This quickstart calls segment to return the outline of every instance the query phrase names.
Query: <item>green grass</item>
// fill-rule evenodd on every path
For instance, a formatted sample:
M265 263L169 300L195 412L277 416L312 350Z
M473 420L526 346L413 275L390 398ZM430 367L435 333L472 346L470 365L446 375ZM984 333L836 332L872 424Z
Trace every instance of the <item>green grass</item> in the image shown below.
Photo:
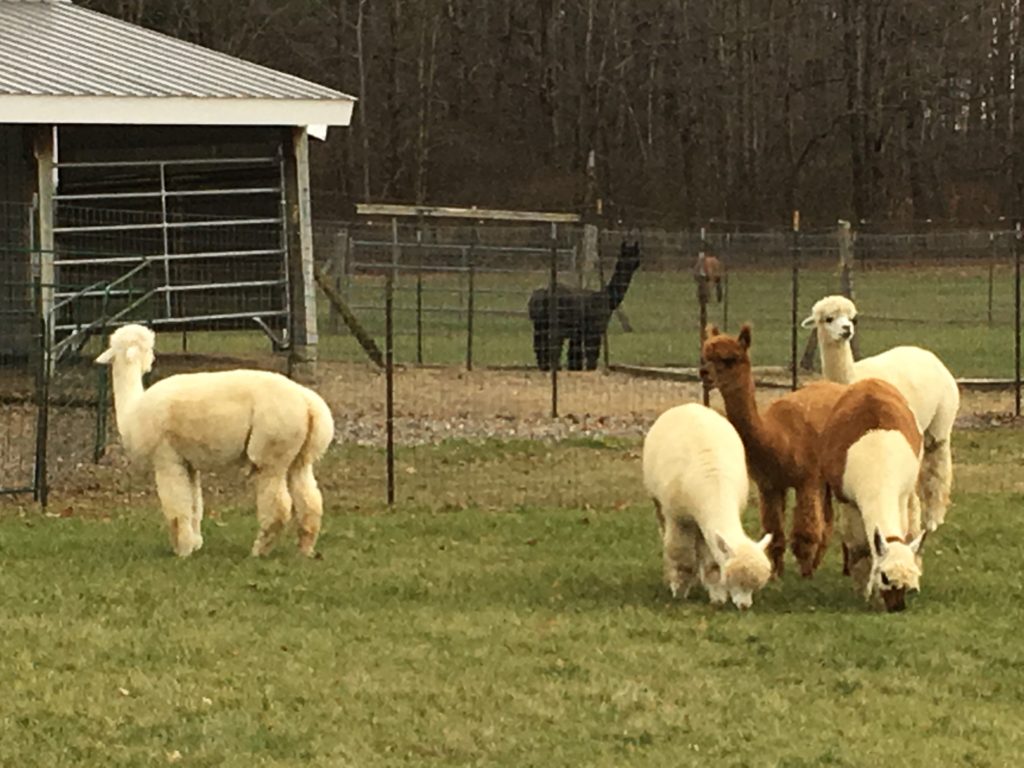
M367 449L334 450L320 472L329 501L321 560L300 561L289 544L267 561L247 557L256 522L246 500L213 478L205 549L187 562L172 559L147 481L111 475L110 494L78 497L58 518L13 510L0 517L0 764L15 766L143 766L179 763L194 766L528 766L854 766L1019 765L1023 759L1024 655L1018 618L1024 582L1016 553L1022 536L1020 467L1024 435L1007 430L957 435L958 489L949 522L927 543L923 589L903 615L881 615L868 611L841 576L836 551L812 581L791 573L756 597L753 612L711 608L703 597L672 603L660 582L660 557L652 512L640 488L636 444L625 441L475 445L455 442L400 455L402 507L391 513L380 504L379 452ZM576 468L577 481L545 506L517 504L518 473L530 473L543 488L552 462ZM455 504L444 495L456 481L472 491Z
M918 344L934 350L959 377L1008 377L1013 375L1013 312L1012 273L1002 266L994 271L991 325L989 321L988 266L980 264L961 268L909 267L863 271L855 275L856 298L863 317L859 330L862 354L873 354L898 344ZM608 331L612 363L658 365L697 365L699 316L690 271L660 272L639 270L623 305L634 330L628 334L614 318ZM476 366L533 365L532 330L524 312L530 291L546 282L546 275L538 273L476 275L471 358ZM787 263L781 263L777 269L746 269L733 272L729 279L728 318L723 305L711 304L708 318L734 332L744 320L755 323L755 361L764 365L787 365L790 359L791 277ZM423 279L422 360L429 364L464 364L467 357L467 278L459 274L434 275ZM416 277L404 274L396 284L395 303L396 361L416 362ZM362 323L384 345L383 278L363 276L352 280L346 293ZM804 319L816 299L839 290L835 272L818 268L802 270L799 279L798 321ZM237 352L268 347L266 340L251 332L240 334L193 334L189 346L198 352ZM321 304L320 356L326 359L366 359L356 343L348 334L331 333L325 300ZM167 352L181 346L174 334L164 334L163 347ZM807 331L800 331L801 355Z

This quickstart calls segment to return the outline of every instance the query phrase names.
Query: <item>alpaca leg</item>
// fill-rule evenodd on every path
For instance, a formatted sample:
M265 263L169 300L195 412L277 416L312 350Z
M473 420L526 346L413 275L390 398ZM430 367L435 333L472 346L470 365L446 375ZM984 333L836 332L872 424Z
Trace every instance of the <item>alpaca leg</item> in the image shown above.
M929 443L927 434L918 483L922 521L927 530L934 531L943 523L949 505L952 482L952 461L950 441L948 437L943 441Z
M549 336L549 326L545 323L539 322L534 324L534 329L533 342L537 365L539 370L546 371L551 370L551 340Z
M698 535L697 546L697 558L700 581L708 592L710 602L715 605L723 605L728 602L729 593L724 581L722 569L714 558L707 544L702 535Z
M760 493L760 514L763 532L772 534L772 538L768 552L772 565L773 576L778 578L782 576L784 568L784 555L786 547L786 538L784 530L785 490L769 489L762 489Z
M579 371L583 370L583 336L581 330L575 329L569 339L568 354L567 353L568 363L568 369L574 371Z
M806 578L812 576L824 552L824 531L825 527L823 510L822 484L816 480L796 489L796 502L791 531L791 549L800 566L802 576Z
M663 530L663 554L665 578L673 597L681 596L686 599L697 575L697 543L701 536L700 530L694 522L668 519L665 523Z
M278 475L261 474L257 475L257 513L260 529L252 549L252 556L263 556L269 553L281 532L291 517L292 502L285 477Z
M835 510L830 487L826 487L823 495L822 506L823 529L820 542L814 558L813 569L816 570L820 565L833 534L835 522Z
M192 529L193 492L189 473L186 468L180 461L164 460L156 465L155 476L158 495L163 513L168 524L168 530L172 549L178 557L187 557L201 545Z
M314 555L316 542L320 531L323 508L322 495L317 485L312 466L307 464L290 469L288 480L288 488L294 502L297 522L299 549L303 555L310 556Z
M596 370L599 360L603 335L600 333L589 332L584 337L584 343L585 365L586 369L591 371Z
M204 514L204 507L200 472L193 467L188 466L188 472L192 493L192 507L191 526L194 538L197 542L195 546L196 551L203 546L203 538L201 532L201 526Z

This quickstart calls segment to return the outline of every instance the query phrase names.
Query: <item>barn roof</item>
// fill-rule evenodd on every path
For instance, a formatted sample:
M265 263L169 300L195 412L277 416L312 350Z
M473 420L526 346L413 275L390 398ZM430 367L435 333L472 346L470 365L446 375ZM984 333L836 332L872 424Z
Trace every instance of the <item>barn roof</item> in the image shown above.
M68 0L0 0L0 123L53 123L275 125L349 125L355 98L333 89L75 6Z

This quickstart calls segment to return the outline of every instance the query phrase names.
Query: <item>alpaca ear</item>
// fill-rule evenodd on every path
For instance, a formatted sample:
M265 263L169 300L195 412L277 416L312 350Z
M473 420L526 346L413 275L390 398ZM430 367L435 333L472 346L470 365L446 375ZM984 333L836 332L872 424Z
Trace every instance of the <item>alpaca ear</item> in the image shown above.
M721 553L727 558L731 558L733 554L733 550L719 533L715 532L714 536L715 542Z
M743 348L746 349L751 346L752 334L751 324L747 323L744 323L738 335L738 340Z
M94 361L97 364L102 364L106 365L111 363L115 356L115 352L113 348L108 348L100 354Z
M801 328L811 328L816 324L815 317L812 315L803 320L801 323Z
M917 538L907 542L909 547L914 554L919 554L922 550L924 542L927 536L928 531L924 530Z
M706 336L709 337L721 335L721 332L717 325L711 323L706 326Z
M772 534L767 532L757 543L757 545L761 550L766 552L772 540Z
M887 545L878 528L876 527L873 538L873 542L876 556L880 558L885 556L887 549Z
M128 362L134 362L138 358L139 352L138 347L133 345L129 347L125 350L125 357Z

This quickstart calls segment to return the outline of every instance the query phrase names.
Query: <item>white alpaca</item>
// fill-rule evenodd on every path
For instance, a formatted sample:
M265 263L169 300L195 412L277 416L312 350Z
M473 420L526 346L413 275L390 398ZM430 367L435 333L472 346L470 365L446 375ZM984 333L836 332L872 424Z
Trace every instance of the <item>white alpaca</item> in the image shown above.
M184 558L202 546L201 523L204 514L199 470L241 464L255 477L259 531L251 554L262 556L271 549L279 533L291 519L293 500L296 509L299 549L304 555L313 555L322 519L322 498L313 473L313 464L323 455L333 438L334 426L330 409L317 393L273 372L247 370L173 375L144 390L142 376L153 368L155 336L151 330L135 324L117 329L109 338L109 346L95 361L111 365L117 426L126 451L131 459L153 466L160 504L168 524L172 547L177 555Z
M696 576L706 588L712 603L723 604L730 598L740 608L750 608L754 592L764 586L771 576L771 563L765 553L772 537L768 533L758 543L749 539L742 528L740 513L747 503L749 484L743 445L734 427L721 415L699 404L687 404L670 409L659 416L646 435L643 448L643 471L645 487L653 498L662 537L665 576L673 595L687 596Z
M847 384L870 377L882 379L896 387L907 400L924 438L924 454L918 488L924 523L928 530L934 530L943 523L949 504L952 479L951 434L960 404L960 396L955 378L934 353L916 346L899 346L874 356L854 362L850 344L855 332L857 313L855 304L845 297L836 295L823 298L813 306L811 316L803 321L803 327L816 326L824 376L829 380Z
M853 507L853 514L842 514L842 537L850 572L858 589L867 599L880 594L888 611L904 610L906 590L919 590L921 571L918 555L926 533L921 531L920 511L916 500L916 486L920 471L922 440L915 418L902 394L893 386L879 379L865 379L850 386L837 402L822 434L820 452L827 483L838 500Z

